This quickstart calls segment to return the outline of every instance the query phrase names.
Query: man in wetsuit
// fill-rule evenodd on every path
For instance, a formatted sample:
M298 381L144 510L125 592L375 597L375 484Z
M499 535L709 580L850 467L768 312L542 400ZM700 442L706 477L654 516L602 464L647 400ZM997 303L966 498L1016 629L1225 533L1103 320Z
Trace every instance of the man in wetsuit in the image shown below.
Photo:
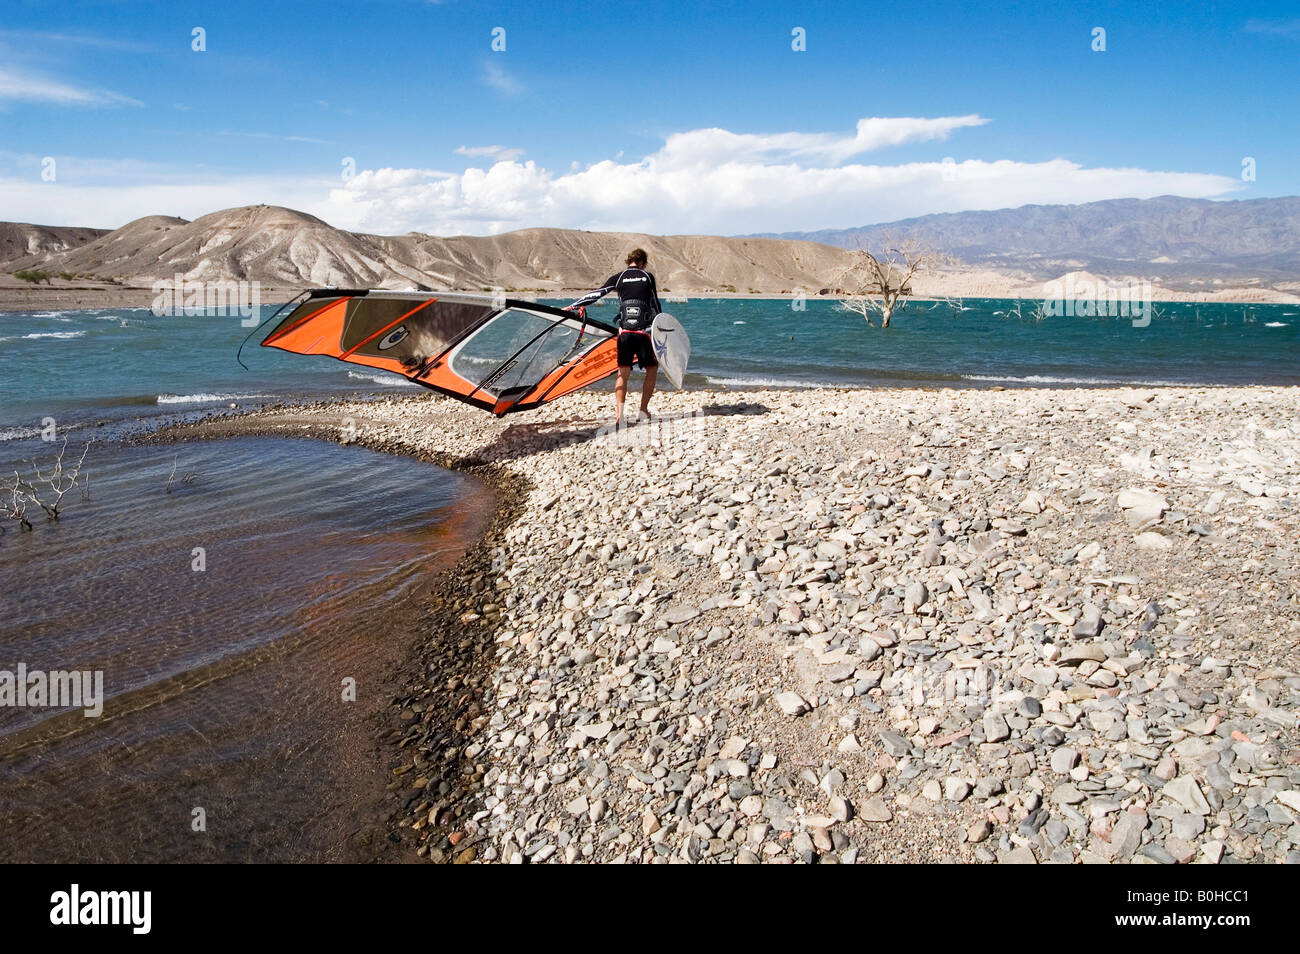
M646 270L647 254L642 248L631 250L625 260L628 267L606 279L600 288L588 293L570 305L569 309L577 310L595 302L611 292L617 292L620 300L617 349L618 375L615 389L616 405L615 426L621 425L628 382L634 361L645 371L640 412L649 419L648 405L655 388L658 364L651 344L650 333L652 322L661 310L654 276Z

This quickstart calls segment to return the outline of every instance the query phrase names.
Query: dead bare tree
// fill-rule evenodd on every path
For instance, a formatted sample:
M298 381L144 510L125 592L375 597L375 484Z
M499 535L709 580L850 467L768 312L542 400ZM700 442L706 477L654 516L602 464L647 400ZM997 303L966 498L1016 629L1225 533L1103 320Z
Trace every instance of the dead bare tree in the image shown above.
M29 498L25 490L19 473L15 470L13 483L9 488L9 498L4 504L4 517L17 521L22 530L31 531L33 526L26 516L26 512Z
M167 493L171 493L176 475L178 463L178 457L174 457L173 467L166 482L164 490ZM194 483L197 478L197 473L193 472L186 472L182 477L180 483L184 486L188 486Z
M76 485L90 445L89 441L84 445L81 456L73 467L65 469L64 458L67 447L67 438L65 437L50 473L45 473L34 461L30 461L36 480L45 488L38 490L37 485L29 482L25 484L26 493L45 513L49 520L55 521L59 520L59 509L63 496ZM43 499L41 494L46 494L48 499Z
M839 301L840 309L862 316L868 325L873 325L872 317L879 314L882 328L889 327L900 298L912 295L911 282L916 275L944 263L946 257L910 241L893 244L886 239L885 246L879 254L860 248L853 251L853 260L835 284L845 290Z
M1036 301L1027 319L1040 324L1047 316L1044 303L1041 301ZM1023 303L1020 299L1016 299L1014 307L1010 308L1007 313L1007 317L1014 317L1018 320L1025 320L1026 316L1023 311Z

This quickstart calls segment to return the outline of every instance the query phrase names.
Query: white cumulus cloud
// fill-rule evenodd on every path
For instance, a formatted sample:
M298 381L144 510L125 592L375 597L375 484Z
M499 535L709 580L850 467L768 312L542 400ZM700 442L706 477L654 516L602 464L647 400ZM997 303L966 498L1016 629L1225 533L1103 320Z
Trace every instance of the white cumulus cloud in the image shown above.
M860 119L854 136L792 132L773 134L738 134L717 128L703 129L670 135L658 156L661 164L686 165L703 164L714 165L727 161L758 161L779 158L828 161L838 163L860 154L885 147L911 143L946 139L954 130L986 124L989 120L977 115L928 119L907 117Z
M978 115L934 118L869 118L858 121L854 135L808 133L740 134L721 129L702 129L669 135L661 149L639 161L607 160L557 171L501 154L488 169L471 168L456 174L415 169L364 170L310 211L341 226L372 231L492 234L522 227L543 226L657 232L735 233L802 230L870 224L935 212L1001 208L1033 203L1078 203L1118 197L1151 197L1164 194L1203 197L1222 195L1242 186L1235 178L1211 173L1162 171L1128 167L1088 167L1064 158L1029 163L1013 159L909 162L894 165L846 161L867 152L909 143L944 140L954 131L988 122Z
M521 158L521 150L499 146L461 146L456 152L479 165L456 171L427 168L363 168L347 181L322 176L224 176L212 170L147 161L60 157L56 183L42 182L42 157L0 152L0 219L63 225L117 226L145 214L166 213L192 217L228 207L262 202L305 210L336 226L373 233L491 234L538 226L665 233L733 234L810 230L874 224L936 212L1007 208L1033 203L1068 204L1122 197L1217 197L1244 188L1237 178L1208 172L1164 171L1125 166L1088 167L1067 158L1028 162L1009 157L941 161L945 146L930 160L892 163L865 160L862 154L908 143L940 142L960 130L988 121L975 115L937 118L867 118L846 135L796 132L755 134L706 129L670 134L660 149L640 159L613 158L555 169Z

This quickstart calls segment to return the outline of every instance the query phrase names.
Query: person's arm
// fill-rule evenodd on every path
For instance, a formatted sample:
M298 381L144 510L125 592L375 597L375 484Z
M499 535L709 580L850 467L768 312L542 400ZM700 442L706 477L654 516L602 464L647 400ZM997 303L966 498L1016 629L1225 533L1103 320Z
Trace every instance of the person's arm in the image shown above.
M572 310L592 304L616 289L617 282L621 272L607 278L600 288L587 293L567 306L567 310Z
M652 306L656 315L663 311L659 299L657 292L657 283L652 273L647 272L650 282L651 299L650 303Z

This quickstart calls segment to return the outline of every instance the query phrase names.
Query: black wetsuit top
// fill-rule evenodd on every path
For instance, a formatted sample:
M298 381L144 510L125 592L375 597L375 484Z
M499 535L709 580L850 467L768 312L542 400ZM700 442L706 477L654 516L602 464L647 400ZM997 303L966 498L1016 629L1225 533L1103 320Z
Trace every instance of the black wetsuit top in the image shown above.
M650 319L661 312L654 276L649 271L635 267L629 267L605 280L600 288L586 294L568 307L573 308L582 307L593 303L611 292L617 292L621 304L629 302L641 302L648 308ZM620 312L620 330L639 330L643 333L648 333L649 328L648 320L642 329L625 329L621 320L622 306Z

